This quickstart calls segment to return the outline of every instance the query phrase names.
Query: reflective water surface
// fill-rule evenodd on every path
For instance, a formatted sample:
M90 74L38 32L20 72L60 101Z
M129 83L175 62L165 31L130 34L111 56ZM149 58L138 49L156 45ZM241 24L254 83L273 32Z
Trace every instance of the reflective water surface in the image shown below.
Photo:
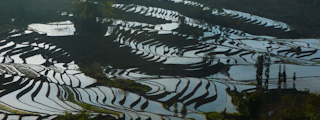
M210 4L184 0L116 1L92 0L83 1L71 0L62 0L50 1L44 0L8 1L0 0L0 14L3 13L0 18L0 71L1 75L0 98L0 117L9 119L54 119L58 114L62 114L66 111L76 113L86 109L96 114L110 115L120 119L206 119L203 113L215 111L220 112L225 110L230 113L237 113L236 107L233 103L231 92L254 92L260 85L267 89L292 89L303 90L308 89L312 92L320 92L318 87L320 75L318 71L320 67L320 44L319 39L310 37L302 38L293 36L294 29L287 23L265 17L227 8L214 7ZM114 80L125 79L145 86L149 89L144 92L120 88L113 84L104 85L101 81L106 80ZM261 79L257 79L259 55L264 57ZM286 82L278 83L278 73L282 73L284 70L286 74ZM228 25L218 20L228 21L233 24ZM256 34L260 31L270 31L265 34ZM7 5L14 5L16 8L11 8ZM296 73L297 80L292 80ZM128 83L121 83L125 88Z

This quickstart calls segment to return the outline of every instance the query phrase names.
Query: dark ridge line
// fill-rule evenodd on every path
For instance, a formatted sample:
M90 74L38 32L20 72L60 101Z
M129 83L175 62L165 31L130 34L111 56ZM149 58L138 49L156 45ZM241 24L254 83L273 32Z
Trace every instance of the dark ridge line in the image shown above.
M123 105L125 102L127 97L126 96L125 94L124 96L119 102L119 104L123 106Z
M189 79L186 85L186 87L184 87L184 89L180 92L176 94L178 95L176 95L165 102L163 102L170 106L173 105L174 101L178 101L181 102L179 99L181 96L185 94L185 93L188 89L190 84L190 80Z
M21 92L18 94L17 94L16 98L18 99L23 96L23 95L31 90L32 90L35 85L35 82L33 82L32 81L31 79L30 82L27 84L29 84L31 81L33 83L29 86L31 87L29 87L25 89Z
M199 107L209 102L214 101L216 100L218 96L217 92L217 88L215 84L212 83L214 85L215 90L216 94L213 96L206 98L203 99L198 101L195 105L195 109L198 110ZM208 81L210 83L212 82Z
M207 89L206 90L205 94L204 94L200 96L189 100L190 101L185 101L185 105L187 106L191 104L196 103L198 101L202 101L204 97L205 98L209 93ZM200 83L201 81L201 86L200 84L199 89L202 85L203 83L201 79ZM210 87L207 85L210 85L209 82L210 81L206 81L209 83L205 86L208 87ZM207 102L212 102L210 101L209 101ZM193 93L194 94L196 91ZM198 88L197 89L198 91Z
M185 102L188 98L192 97L199 88L203 83L200 81L201 82L196 85L196 87L192 90L194 91L192 91L187 95L185 96L181 99L178 101ZM187 103L187 105L188 105L188 104Z
M139 99L130 104L130 108L132 109L134 107L139 103L141 102L141 97L139 97Z
M148 106L149 102L147 99L146 102L143 103L140 108L142 109L140 110L143 110Z

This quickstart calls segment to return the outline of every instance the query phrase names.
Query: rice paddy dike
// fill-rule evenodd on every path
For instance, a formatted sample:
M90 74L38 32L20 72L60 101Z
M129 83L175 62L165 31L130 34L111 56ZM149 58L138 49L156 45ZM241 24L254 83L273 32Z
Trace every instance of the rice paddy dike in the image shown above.
M125 0L119 1L97 0L62 0L50 1L44 0L8 1L0 0L0 117L6 119L59 119L61 114L82 114L85 110L95 119L149 119L153 120L166 119L188 119L205 120L209 116L204 113L223 112L234 114L239 113L237 100L241 94L263 90L266 96L272 96L273 91L282 90L290 93L299 94L306 90L312 93L318 93L320 61L319 23L314 21L319 20L319 3L311 1L286 1L280 2L264 0L260 3L245 0L241 2L234 0L216 1L200 0L196 1L180 0ZM278 99L284 94L278 94ZM295 7L297 11L290 11ZM280 6L285 8L274 9Z

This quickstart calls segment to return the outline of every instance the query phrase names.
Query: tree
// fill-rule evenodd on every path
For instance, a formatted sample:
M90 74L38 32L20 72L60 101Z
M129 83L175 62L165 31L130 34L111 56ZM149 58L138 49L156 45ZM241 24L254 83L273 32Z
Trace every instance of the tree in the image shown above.
M281 68L281 64L279 67L278 78L278 84L281 84L282 80Z
M284 65L282 77L283 77L283 81L286 85L286 75L287 77L286 72L286 66Z
M258 120L260 111L262 106L262 98L263 92L262 90L258 90L258 91L248 94L249 93L244 93L244 97L240 99L239 104L237 108L238 111L245 116L246 116L252 120Z
M281 69L281 65L279 66L278 79L278 87L280 87L282 82L282 78Z
M293 78L294 83L293 81L293 87L295 88L296 75L295 71L294 73Z
M74 20L75 26L77 30L77 33L84 34L98 34L100 35L105 34L105 29L108 27L102 26L105 24L101 24L101 19L104 18L108 18L112 16L113 16L113 9L112 5L116 3L113 1L107 1L103 2L101 1L97 2L96 0L86 0L88 1L80 2L78 1L76 5L75 13L77 14Z
M258 85L262 85L262 79L263 71L263 67L264 57L262 56L258 56L258 58L257 62L255 66L257 70L256 71L256 77L257 83Z
M265 56L265 62L267 62L263 65L266 67L265 74L266 79L265 81L265 85L267 88L269 79L270 65L270 61L271 61L269 56Z

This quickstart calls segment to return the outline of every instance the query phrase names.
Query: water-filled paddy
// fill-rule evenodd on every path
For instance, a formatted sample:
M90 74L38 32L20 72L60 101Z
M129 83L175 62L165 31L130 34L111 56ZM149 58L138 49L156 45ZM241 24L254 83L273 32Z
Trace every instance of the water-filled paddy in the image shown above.
M95 116L99 114L105 116L109 115L118 119L206 119L205 112L220 112L237 113L237 107L233 101L234 93L253 92L257 89L272 90L278 89L303 91L307 89L311 92L319 92L320 51L320 43L315 31L313 36L308 33L300 32L300 28L293 22L288 23L261 15L233 9L216 5L204 0L198 2L185 0L115 1L90 0L86 1L67 0L47 1L39 0L17 1L0 1L0 88L0 117L8 119L53 119L65 112L78 113L86 109ZM283 77L283 81L279 84L279 72ZM16 10L7 5L17 6ZM260 62L263 66L258 67Z

